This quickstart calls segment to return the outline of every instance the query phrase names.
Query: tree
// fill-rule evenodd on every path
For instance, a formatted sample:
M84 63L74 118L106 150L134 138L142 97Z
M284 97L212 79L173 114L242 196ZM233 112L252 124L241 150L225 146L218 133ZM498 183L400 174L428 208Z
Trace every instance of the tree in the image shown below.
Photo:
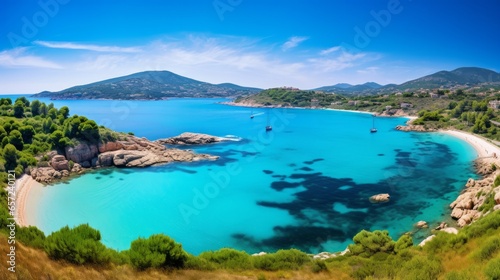
M46 116L48 112L48 111L47 107L45 103L41 103L39 113L41 114L39 115Z
M37 100L35 100L31 102L31 111L33 116L41 115L40 114L41 102Z
M9 98L1 98L0 101L0 105L12 105L12 100Z
M24 105L22 101L16 101L13 108L14 110L14 116L17 118L22 118L24 115Z
M63 150L66 146L70 144L70 139L64 136L63 132L59 130L55 130L50 136L49 138L53 146L54 147Z
M0 139L2 139L8 135L4 127L2 126L0 126Z
M7 144L4 149L3 152L3 156L6 162L5 165L6 170L13 170L16 168L17 164L17 160L18 156L16 147L15 146L11 144Z
M59 109L59 114L63 116L64 119L67 119L69 115L69 108L66 106L64 106Z
M26 107L30 106L30 104L29 100L25 97L24 96L22 97L17 98L15 102L22 102L25 108Z
M81 124L80 123L79 129L82 136L86 139L91 142L96 142L99 138L99 134L98 125L92 120L88 120Z
M53 120L57 117L57 109L53 108L51 108L50 110L49 108L48 114L49 118Z
M22 135L18 130L14 130L10 132L9 137L9 143L15 146L17 150L22 151L23 149L24 143Z
M159 268L179 268L183 267L185 262L187 259L187 255L180 244L175 243L172 239L165 235L161 234L151 235L148 239L140 238L132 242L129 253L131 264L135 267L142 270L150 267Z
M20 127L19 131L21 132L24 143L31 143L32 141L33 136L35 135L35 131L32 125L27 125L25 126Z
M353 239L354 243L349 245L348 247L351 253L355 255L359 255L363 257L369 257L379 252L392 253L394 249L395 243L389 235L388 231L384 231L376 230L373 232L363 230L355 235Z
M49 257L56 260L61 259L66 260L73 263L80 264L90 263L95 264L101 264L109 262L110 257L107 249L101 242L101 236L99 231L90 227L88 224L83 224L71 229L67 225L58 231L52 233L46 238L44 248Z
M407 234L404 234L399 238L395 244L394 251L397 253L399 253L408 248L412 247L413 245L413 241L411 236Z

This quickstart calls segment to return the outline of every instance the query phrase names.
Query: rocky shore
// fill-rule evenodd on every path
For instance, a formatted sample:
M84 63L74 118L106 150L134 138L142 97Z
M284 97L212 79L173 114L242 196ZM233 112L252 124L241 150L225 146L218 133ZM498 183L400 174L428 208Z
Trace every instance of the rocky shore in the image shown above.
M215 143L221 142L227 140L226 138L220 137L205 134L186 132L178 136L173 137L165 139L160 139L155 141L155 143L163 144L176 145L199 145Z
M117 167L142 167L173 162L187 162L205 160L215 160L219 157L206 154L198 154L189 150L172 149L164 147L162 140L158 141L150 141L145 138L140 138L133 136L127 136L126 139L102 143L98 145L82 142L72 147L66 147L64 152L51 151L46 155L49 160L38 166L30 170L29 175L38 182L45 183L49 183L69 176L83 173L87 168L96 168L116 166ZM178 136L186 144L192 144L205 141L210 141L217 142L222 140L217 137L203 134L188 133Z

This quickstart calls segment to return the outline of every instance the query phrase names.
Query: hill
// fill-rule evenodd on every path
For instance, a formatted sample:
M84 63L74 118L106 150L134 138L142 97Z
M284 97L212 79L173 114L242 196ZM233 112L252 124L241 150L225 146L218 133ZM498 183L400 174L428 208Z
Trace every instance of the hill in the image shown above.
M374 82L368 82L363 84L353 85L345 83L341 83L331 86L326 86L314 89L315 90L319 91L332 92L348 94L351 93L357 93L365 91L371 91L379 89L383 87L383 86Z
M101 81L89 84L72 87L58 92L51 92L45 91L34 95L37 97L48 97L56 99L162 99L170 97L226 97L250 94L258 91L261 89L240 86L233 84L226 83L216 85L184 77L168 71L147 71Z

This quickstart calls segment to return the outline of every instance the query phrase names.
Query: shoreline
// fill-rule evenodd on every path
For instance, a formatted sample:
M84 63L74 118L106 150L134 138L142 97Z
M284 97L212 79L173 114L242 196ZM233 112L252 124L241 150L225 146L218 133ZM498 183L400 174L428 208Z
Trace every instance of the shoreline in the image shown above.
M325 110L329 111L348 112L353 113L364 114L375 115L376 117L391 118L406 118L410 121L419 118L415 116L403 115L392 116L384 115L374 112L354 110L343 109L339 109L320 107L304 107L282 106L266 106L258 104L238 103L232 101L227 102L219 102L219 104L230 106L240 107L255 108L260 108L273 109L277 108L290 109L313 110Z
M28 213L26 211L26 203L30 193L33 187L42 187L42 184L34 180L30 175L24 174L20 178L16 180L16 197L15 202L16 200L15 219L17 224L22 227L26 227L32 225L27 222L26 218Z
M473 134L467 132L456 130L452 130L441 130L437 132L441 133L446 134L462 140L468 143L472 147L473 147L477 154L477 159L482 158L492 158L492 159L500 157L500 147L497 146L489 142L485 139Z

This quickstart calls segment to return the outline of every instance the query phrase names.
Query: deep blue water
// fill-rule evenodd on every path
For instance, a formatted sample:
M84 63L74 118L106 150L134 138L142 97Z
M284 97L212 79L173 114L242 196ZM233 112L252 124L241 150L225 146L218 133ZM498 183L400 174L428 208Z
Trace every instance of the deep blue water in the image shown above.
M181 243L187 251L194 254L224 247L232 247L253 253L294 247L311 253L343 250L359 230L387 229L394 238L413 229L413 224L420 220L436 223L449 217L448 205L456 197L469 177L474 177L472 162L476 153L465 142L440 133L407 133L396 131L394 127L405 122L405 118L376 118L377 134L368 133L372 123L372 115L324 110L277 109L257 109L253 113L269 113L274 129L269 133L265 133L266 114L250 119L250 109L218 104L219 99L175 99L164 101L53 101L57 107L68 105L72 114L81 114L118 131L132 131L138 136L154 139L169 137L186 131L206 133L220 136L235 135L242 140L192 148L197 151L221 156L219 160L212 162L182 163L139 169L108 169L95 171L70 181L35 190L31 194L27 211L34 214L28 219L48 234L66 225L87 223L100 230L105 244L115 249L127 249L133 239L157 233L165 233ZM371 195L388 192L392 196L389 203L371 204L368 199ZM422 238L426 232L416 232L416 238Z

